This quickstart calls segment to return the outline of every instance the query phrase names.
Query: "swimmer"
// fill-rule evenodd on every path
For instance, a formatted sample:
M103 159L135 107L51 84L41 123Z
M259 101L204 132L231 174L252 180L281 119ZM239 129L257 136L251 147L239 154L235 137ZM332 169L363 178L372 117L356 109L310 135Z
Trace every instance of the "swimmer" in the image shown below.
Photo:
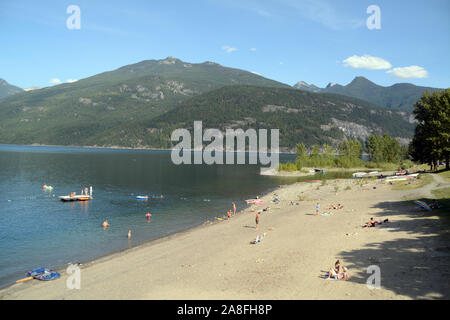
M131 240L131 230L128 230L128 236L127 234L129 240L130 238Z
M151 217L151 213L148 212L147 214L146 212L146 216L147 222L150 222Z
M102 224L103 227L106 231L107 227L111 226L110 225L106 219Z

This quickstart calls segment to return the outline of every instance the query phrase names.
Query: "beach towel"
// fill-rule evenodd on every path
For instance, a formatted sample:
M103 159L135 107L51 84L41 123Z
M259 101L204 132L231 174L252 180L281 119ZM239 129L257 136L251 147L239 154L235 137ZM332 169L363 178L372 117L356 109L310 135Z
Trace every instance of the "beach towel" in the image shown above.
M333 277L328 278L329 272L326 272L324 276L324 279L327 280L334 280L338 281L343 280L345 279L338 279L336 274L336 277L331 276Z
M432 209L424 202L417 200L416 200L413 202L417 204L421 207L429 211L432 211Z
M332 214L331 212L325 212L327 213L322 213L319 215L324 216L328 216Z

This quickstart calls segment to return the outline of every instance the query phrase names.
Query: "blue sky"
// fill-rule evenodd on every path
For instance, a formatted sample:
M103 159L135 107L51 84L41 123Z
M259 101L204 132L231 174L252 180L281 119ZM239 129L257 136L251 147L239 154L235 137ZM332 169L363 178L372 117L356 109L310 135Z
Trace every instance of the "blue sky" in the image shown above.
M177 1L102 1L98 0L40 1L0 0L0 77L12 84L25 88L33 86L47 86L72 79L77 80L126 65L149 59L161 59L171 56L193 63L213 61L225 66L248 70L291 85L301 80L323 87L329 82L347 84L356 76L362 75L378 84L386 86L399 82L409 82L418 85L437 87L450 87L450 0L412 1L358 0L354 1L310 0L203 0ZM66 22L70 15L66 11L69 5L77 5L81 12L81 28L77 30L67 29ZM370 30L365 24L370 15L366 11L370 5L378 5L381 13L381 29Z

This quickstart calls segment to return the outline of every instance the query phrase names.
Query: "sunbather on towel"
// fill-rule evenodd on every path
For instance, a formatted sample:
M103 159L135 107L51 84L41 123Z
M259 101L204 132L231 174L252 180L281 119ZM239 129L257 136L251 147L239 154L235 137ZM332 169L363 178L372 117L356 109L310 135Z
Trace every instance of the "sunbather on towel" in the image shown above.
M388 218L383 221L379 220L380 221L376 221L372 218L374 217L371 217L369 222L365 225L362 227L375 227L377 224L381 224L379 225L389 222Z

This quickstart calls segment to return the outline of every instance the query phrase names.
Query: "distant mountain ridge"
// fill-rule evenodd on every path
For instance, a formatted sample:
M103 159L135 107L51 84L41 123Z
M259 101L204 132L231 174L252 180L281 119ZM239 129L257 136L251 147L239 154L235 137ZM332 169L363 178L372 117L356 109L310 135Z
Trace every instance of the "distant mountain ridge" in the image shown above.
M280 148L284 151L295 151L296 143L303 142L308 146L325 143L336 146L345 138L355 138L364 142L371 133L381 134L387 133L403 142L407 142L413 135L415 124L410 119L408 113L401 111L391 111L362 100L335 94L309 92L292 88L243 86L226 86L186 100L177 107L153 119L135 122L105 133L98 141L101 145L120 145L125 142L137 147L171 148L175 143L170 141L171 132L177 128L193 129L194 120L202 120L204 128L217 128L223 132L227 129L267 129L278 128L280 132Z
M344 86L339 84L330 83L324 88L319 88L313 85L303 86L298 86L296 83L293 87L304 90L316 92L333 93L340 94L368 101L375 104L386 108L407 111L409 112L413 110L414 104L422 95L426 91L443 90L438 88L417 86L409 83L398 83L391 86L385 87L378 85L364 77L358 76L353 79L350 83Z
M10 84L4 80L0 78L0 99L17 93L18 93L25 91L21 88Z
M95 141L95 137L103 132L121 125L143 119L147 120L162 114L174 108L184 100L224 86L235 85L252 85L264 87L281 87L290 88L290 86L243 70L225 67L213 62L195 63L188 63L172 57L160 60L147 60L102 73L77 81L15 94L0 100L0 110L3 114L0 118L0 143L10 143L27 144L38 143L42 144L83 145L88 139Z

